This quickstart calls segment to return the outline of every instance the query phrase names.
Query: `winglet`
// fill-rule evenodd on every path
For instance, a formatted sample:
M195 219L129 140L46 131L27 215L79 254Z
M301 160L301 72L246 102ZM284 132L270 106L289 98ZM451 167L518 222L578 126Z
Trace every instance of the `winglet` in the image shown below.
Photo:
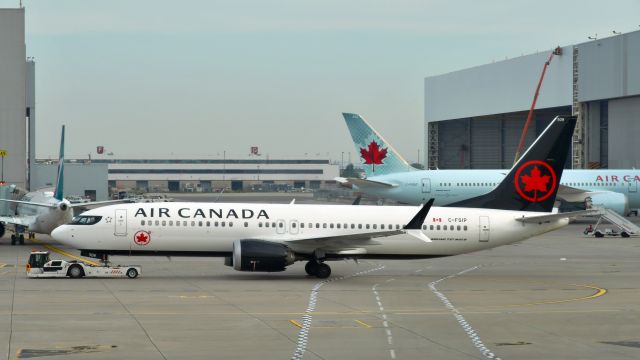
M403 227L403 229L408 230L420 230L430 210L435 199L431 198L418 212L408 224Z
M62 202L63 198L64 174L64 149L65 131L65 127L63 124L62 129L60 145L59 158L57 176L55 190L54 194L54 198Z

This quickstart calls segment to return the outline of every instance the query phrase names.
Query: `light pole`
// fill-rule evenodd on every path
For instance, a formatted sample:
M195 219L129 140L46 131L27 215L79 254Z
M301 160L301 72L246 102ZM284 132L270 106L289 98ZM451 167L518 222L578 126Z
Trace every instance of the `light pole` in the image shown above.
M7 151L3 149L0 149L1 166L0 175L0 185L3 185L4 183L4 159L7 154Z

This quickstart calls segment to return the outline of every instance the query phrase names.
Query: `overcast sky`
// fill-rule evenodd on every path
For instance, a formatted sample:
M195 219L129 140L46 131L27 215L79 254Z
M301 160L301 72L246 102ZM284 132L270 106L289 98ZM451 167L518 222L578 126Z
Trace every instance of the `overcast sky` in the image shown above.
M356 155L340 112L358 112L367 119L410 161L423 160L423 78L587 40L587 36L610 37L613 30L626 32L640 29L640 0L603 1L474 1L383 1L365 0L281 1L253 0L213 1L107 0L25 0L27 55L36 58L37 157L56 156L60 124L67 124L67 153L71 156L85 156L101 144L117 157L208 156L246 157L254 145L271 158L317 156L339 160L342 153ZM0 7L16 7L19 0L0 0Z

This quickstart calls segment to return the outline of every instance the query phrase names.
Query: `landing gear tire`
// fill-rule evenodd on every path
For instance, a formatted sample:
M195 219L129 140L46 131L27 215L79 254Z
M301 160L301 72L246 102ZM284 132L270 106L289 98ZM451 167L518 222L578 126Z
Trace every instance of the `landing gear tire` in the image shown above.
M316 276L317 271L319 264L315 261L309 261L305 266L305 270L308 275L312 276Z
M627 238L631 236L626 232L624 231L622 232L621 233L621 237Z
M13 234L11 236L11 244L12 246L16 244L16 236L17 235Z
M24 245L24 234L20 234L19 237L19 243L20 245Z
M315 275L317 278L324 279L329 277L331 273L331 268L327 265L324 263L319 263Z
M137 277L138 276L138 272L135 268L131 268L127 270L126 275L129 278L133 279Z
M84 273L81 267L76 265L77 266L72 266L68 271L68 276L71 278L77 279L78 278L82 278L84 275Z
M31 232L28 234L28 239L35 239L35 233Z

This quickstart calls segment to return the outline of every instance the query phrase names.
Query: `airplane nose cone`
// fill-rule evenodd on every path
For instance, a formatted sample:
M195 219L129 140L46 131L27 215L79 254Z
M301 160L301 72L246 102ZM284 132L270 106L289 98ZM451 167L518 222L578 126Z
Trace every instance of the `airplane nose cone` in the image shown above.
M55 240L59 242L67 244L69 236L69 232L65 225L61 225L54 229L51 233L51 237Z

